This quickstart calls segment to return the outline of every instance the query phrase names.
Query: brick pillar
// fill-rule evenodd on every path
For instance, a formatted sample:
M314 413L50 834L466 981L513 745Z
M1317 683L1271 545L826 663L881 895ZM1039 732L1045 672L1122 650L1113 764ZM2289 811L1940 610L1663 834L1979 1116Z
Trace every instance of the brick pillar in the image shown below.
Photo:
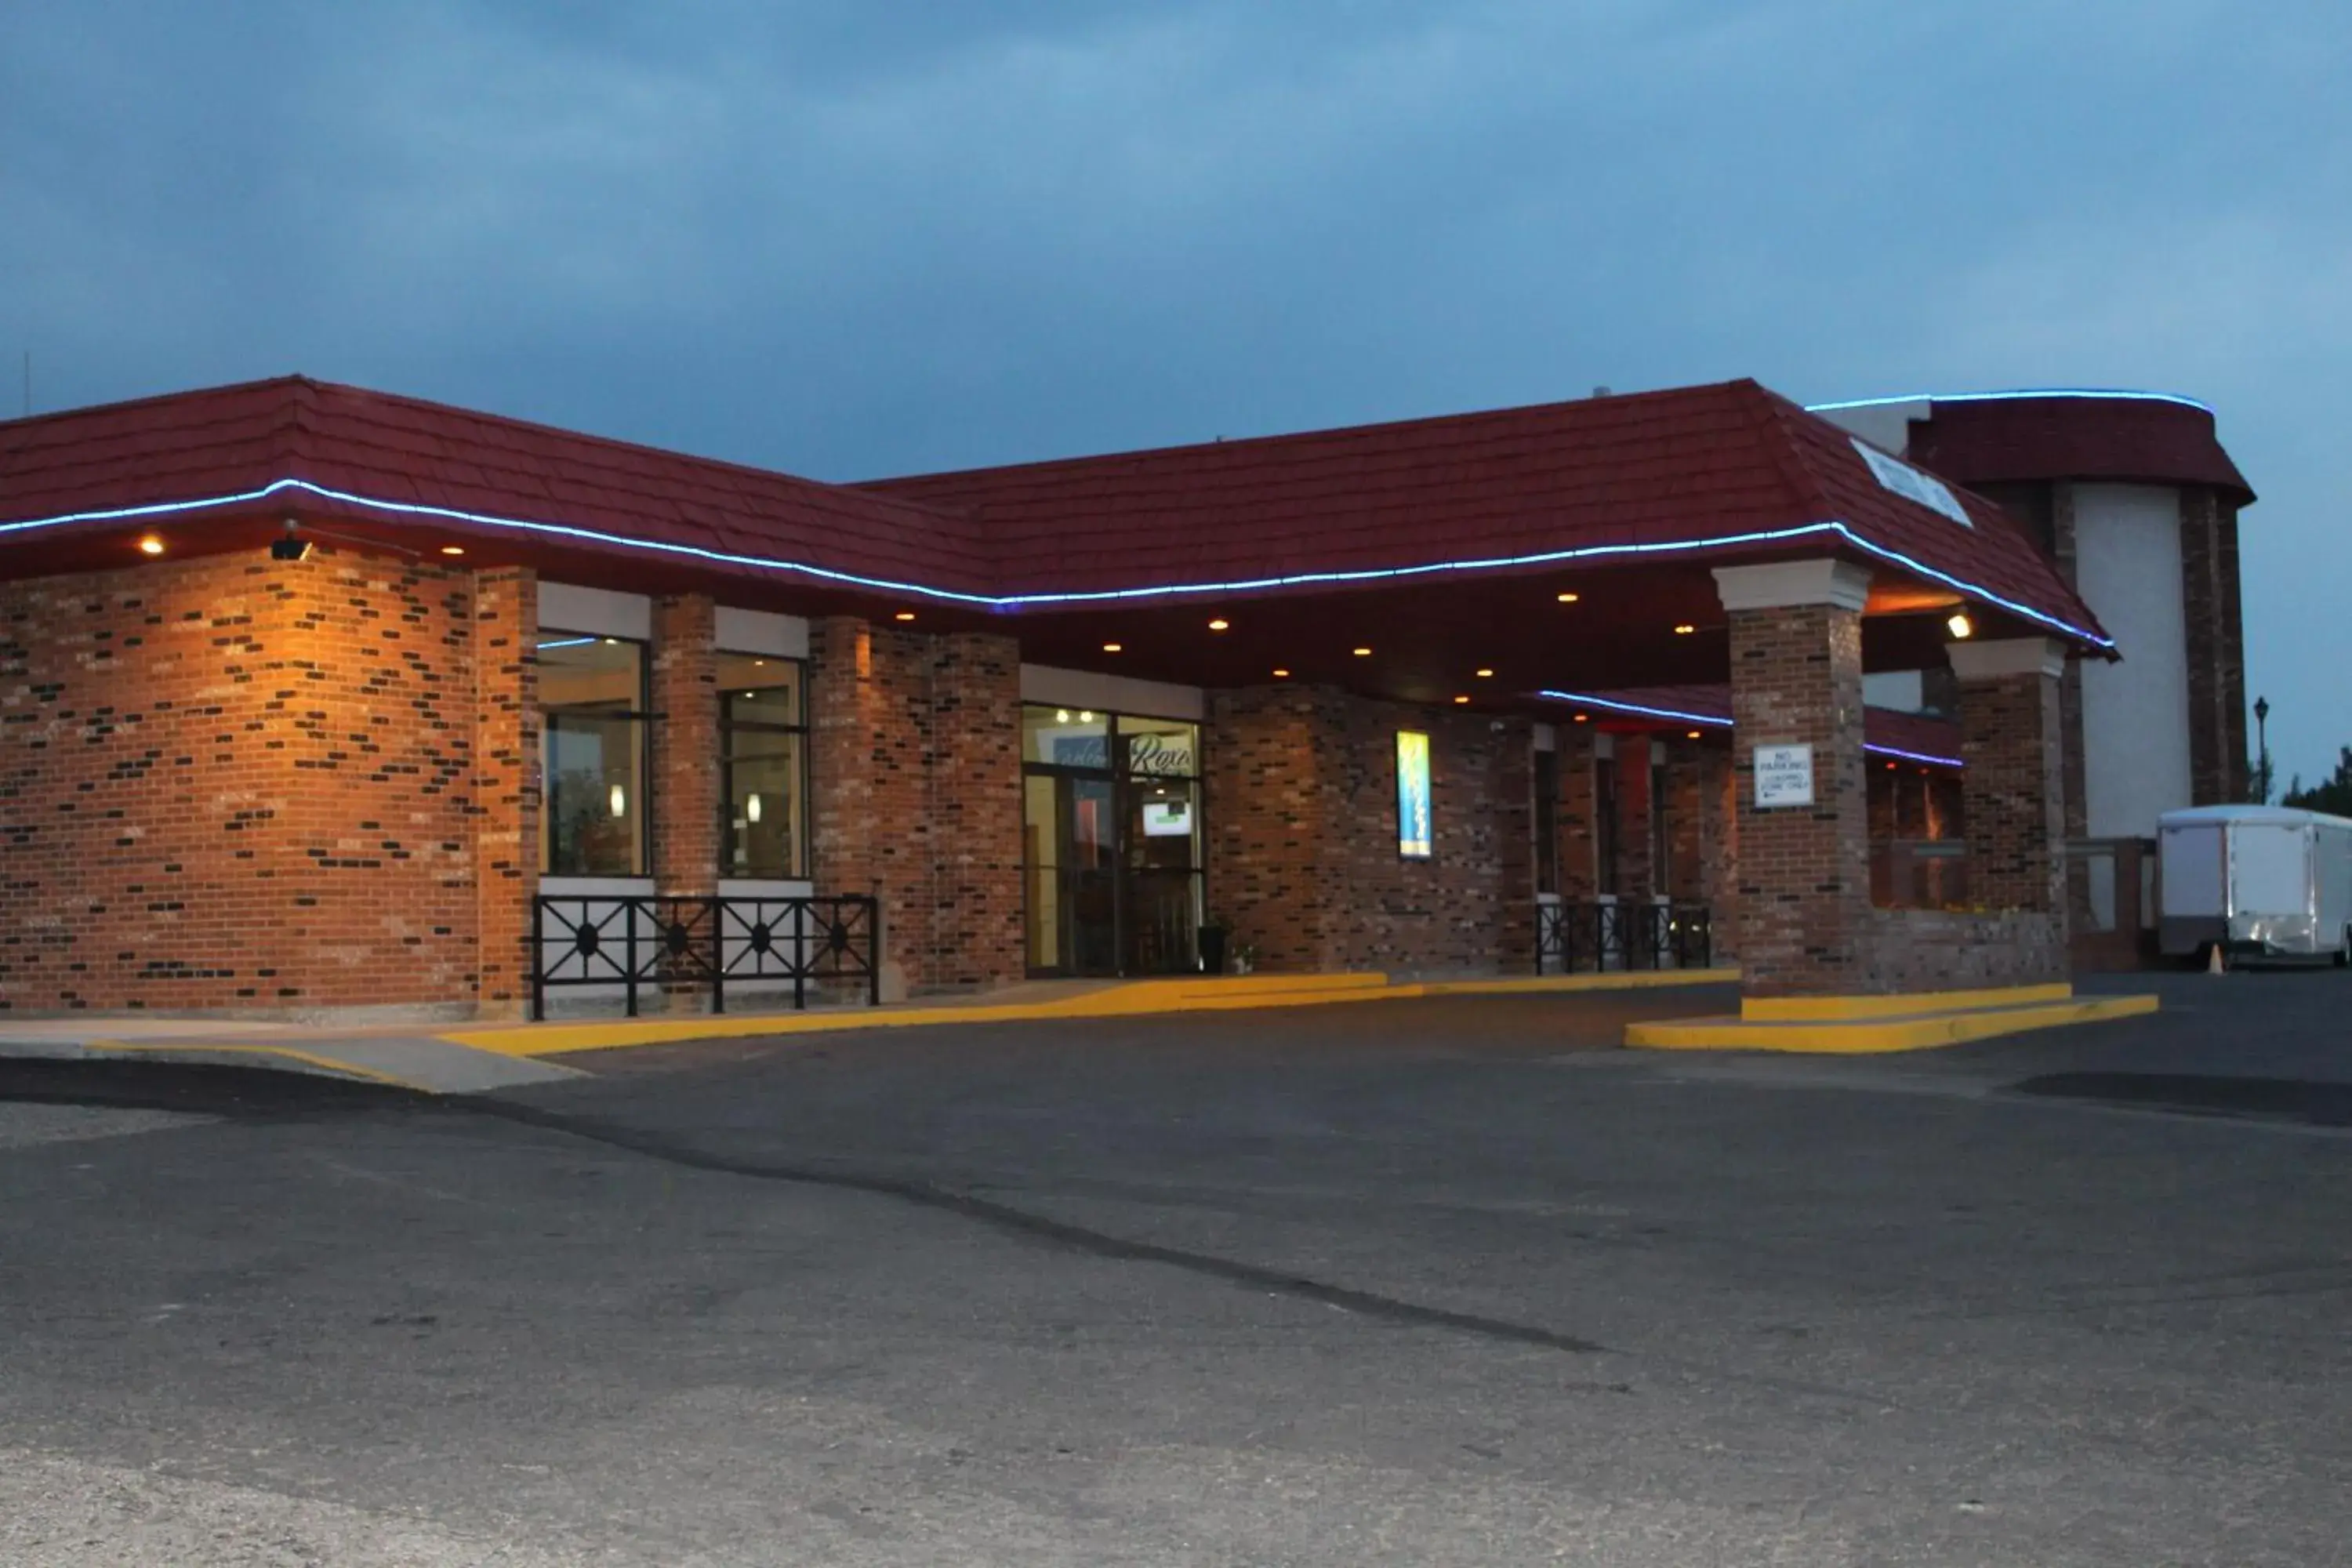
M1737 780L1738 871L1734 919L1747 997L1843 994L1871 989L1875 969L1868 877L1868 841L1864 763L1861 622L1870 580L1866 570L1850 563L1819 560L1716 570L1718 592L1728 616ZM1756 801L1755 760L1758 747L1810 747L1812 804L1759 807Z
M1496 966L1504 973L1532 973L1537 942L1533 798L1534 778L1534 733L1531 721L1508 717L1490 730L1489 764L1494 773L1488 797L1494 802L1494 847L1497 923Z
M812 759L812 875L818 893L875 895L880 900L885 999L903 996L922 981L932 942L928 760L930 742L928 658L919 635L885 630L855 616L832 616L813 626L808 694Z
M718 890L719 841L719 708L715 682L715 608L709 596L692 595L659 598L654 605L651 680L653 798L652 858L656 891L666 896L707 896Z
M539 886L542 752L536 687L537 579L532 569L478 573L473 578L473 731L466 815L471 826L477 942L475 999L478 1015L486 1018L520 1018L529 1005L532 905Z
M1960 682L1964 808L1967 821L1971 901L1991 909L2048 913L2064 920L2064 802L2060 688L2065 656L2058 644L2042 637L2002 641L1953 643L1948 652Z
M2244 801L2249 789L2244 679L2235 512L2210 486L2183 488L2179 496L2192 800L2196 805Z
M1705 794L1705 760L1709 753L1699 742L1657 742L1664 750L1665 794L1658 807L1665 813L1669 837L1667 874L1661 891L1676 901L1702 900L1706 871L1707 805Z
M1653 815L1658 805L1652 799L1652 741L1647 735L1619 735L1614 742L1618 810L1618 858L1621 900L1630 903L1648 900L1656 891L1655 868L1652 864Z
M1559 882L1562 900L1572 902L1591 900L1596 892L1597 856L1593 733L1590 725L1569 722L1557 726Z
M1024 921L1020 655L1018 643L1007 637L960 634L936 639L933 670L930 809L937 864L934 950L923 984L974 988L1015 981L1026 974Z
M1711 942L1717 963L1735 963L1738 949L1738 933L1732 913L1737 884L1738 843L1737 827L1738 795L1732 747L1709 742L1699 748L1696 770L1700 812L1698 898L1708 906L1711 915Z

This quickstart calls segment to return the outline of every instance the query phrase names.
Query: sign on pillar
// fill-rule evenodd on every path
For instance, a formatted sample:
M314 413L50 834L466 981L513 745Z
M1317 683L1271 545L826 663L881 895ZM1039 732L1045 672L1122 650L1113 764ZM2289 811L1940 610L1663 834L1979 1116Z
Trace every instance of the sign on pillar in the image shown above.
M1811 806L1815 802L1813 751L1811 744L1759 744L1753 749L1754 805L1759 809Z

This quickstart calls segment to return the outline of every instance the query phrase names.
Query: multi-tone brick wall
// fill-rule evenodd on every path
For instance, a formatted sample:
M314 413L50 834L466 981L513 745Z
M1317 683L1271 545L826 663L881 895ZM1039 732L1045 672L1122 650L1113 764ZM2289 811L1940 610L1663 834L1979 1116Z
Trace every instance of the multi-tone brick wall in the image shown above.
M224 557L0 584L0 1003L20 1012L122 1009L294 1010L427 1003L465 1008L512 990L520 922L491 930L498 962L487 980L478 956L491 886L524 882L515 857L536 850L523 752L537 757L520 640L530 604L528 577L477 583L466 573L320 552L304 563Z
M1208 902L1269 972L1379 969L1402 973L1512 972L1533 968L1532 734L1529 723L1360 699L1329 687L1276 686L1213 692L1205 738ZM1400 858L1396 835L1394 733L1405 728L1431 735L1433 856L1425 861Z
M877 893L883 906L885 954L897 985L910 990L975 986L1017 979L1025 972L1023 950L1019 654L1010 639L967 635L941 637L848 617L832 617L814 626L809 682L814 791L812 869L820 891Z

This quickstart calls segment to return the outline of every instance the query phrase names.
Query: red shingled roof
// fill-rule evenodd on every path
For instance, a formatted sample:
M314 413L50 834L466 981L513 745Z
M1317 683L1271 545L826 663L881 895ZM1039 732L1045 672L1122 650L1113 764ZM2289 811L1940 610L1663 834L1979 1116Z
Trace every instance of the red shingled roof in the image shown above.
M741 466L641 447L404 397L291 377L0 423L0 521L244 494L290 478L370 499L573 527L703 550L777 557L860 575L918 580L948 590L986 593L993 577L971 522L953 512ZM365 510L303 501L304 510Z
M1930 418L1912 423L1910 451L1919 462L1966 485L2022 479L2074 479L2215 486L2244 506L2256 497L2218 438L2213 414L2199 406L2165 398L2084 395L2021 396L1932 400Z
M1872 544L2093 633L2097 621L2007 514L1990 501L1962 496L1972 529L1880 485L1845 432L1748 380L1712 385L1405 422L869 482L864 489L974 510L1006 582L1028 589L1082 592L1332 572L1375 572L1451 561L1501 561L1579 547L1694 546L1692 553L1757 555L1757 542L1699 549L1710 541L1839 521ZM1819 537L1790 542L1789 554L1823 549Z
M733 554L966 595L1050 595L1424 567L1591 548L1691 547L1685 559L1767 558L1836 548L1900 573L1890 554L2096 635L2096 623L2036 547L1992 504L1968 500L1972 529L1880 486L1844 433L1750 382L843 487L301 378L287 378L0 424L0 522L247 494L294 479L360 500L300 505L399 526L414 518L382 504L432 507L609 535L559 542L627 562L641 542ZM1821 531L1781 543L1726 539L1834 522L1870 548ZM764 569L670 556L672 567L733 575Z

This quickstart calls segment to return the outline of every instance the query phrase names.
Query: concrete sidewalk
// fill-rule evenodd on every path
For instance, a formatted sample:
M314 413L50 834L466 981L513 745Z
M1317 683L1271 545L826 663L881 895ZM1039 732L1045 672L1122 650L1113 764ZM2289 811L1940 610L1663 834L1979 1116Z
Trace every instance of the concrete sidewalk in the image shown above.
M148 1059L265 1067L361 1079L431 1094L467 1094L581 1077L580 1069L543 1058L584 1052L708 1040L963 1024L1021 1022L1313 1005L1445 995L1543 994L1727 984L1738 979L1737 970L1714 969L1401 982L1381 973L1023 983L978 996L928 998L884 1007L831 1006L781 1012L657 1014L631 1018L570 1019L512 1025L404 1026L352 1028L148 1016L23 1020L0 1024L0 1056L80 1059Z

